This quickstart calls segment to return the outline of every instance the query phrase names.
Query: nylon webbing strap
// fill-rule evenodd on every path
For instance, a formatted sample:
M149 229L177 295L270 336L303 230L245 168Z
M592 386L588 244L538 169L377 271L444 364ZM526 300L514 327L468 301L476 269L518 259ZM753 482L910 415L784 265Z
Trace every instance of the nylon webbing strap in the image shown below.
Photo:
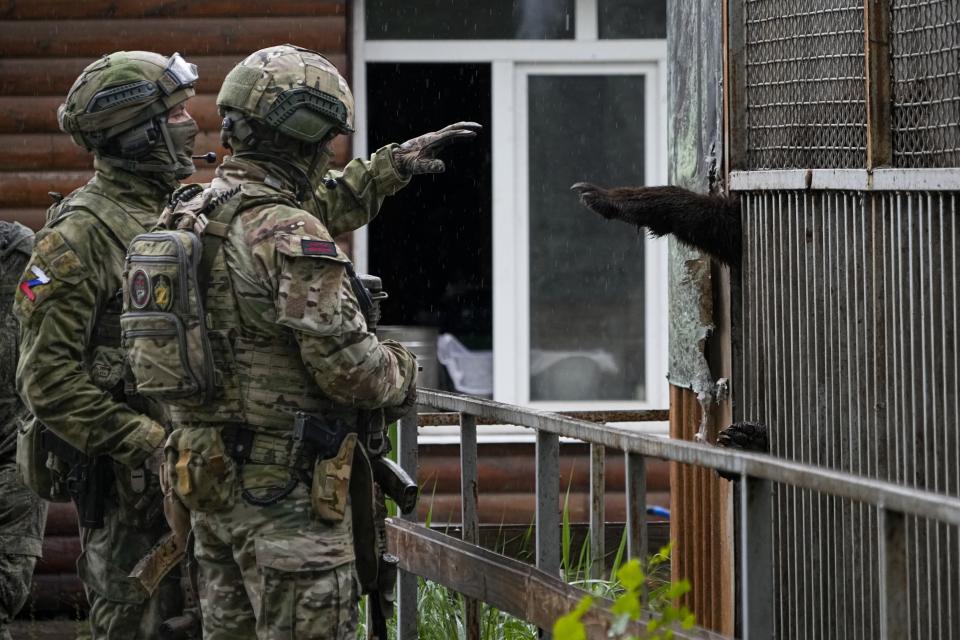
M199 291L198 292L204 308L206 308L206 300L214 263L219 253L223 242L226 237L226 232L219 233L228 229L232 221L240 211L241 199L239 189L227 202L214 212L210 222L215 224L210 233L204 233L202 241L202 255L197 275Z
M105 196L87 190L83 195L84 198L92 198L108 205L99 209L80 205L71 210L68 214L81 209L88 212L100 221L103 226L107 229L124 254L136 236L147 231L134 217L124 212L121 206ZM62 215L51 223L52 227L69 216Z
M255 198L247 200L242 199L240 189L226 201L214 211L209 223L210 233L204 233L202 243L202 256L197 275L198 279L199 293L204 309L206 305L206 298L214 263L233 220L239 213L250 208L264 204L284 204L290 206L298 206L296 202L280 195Z

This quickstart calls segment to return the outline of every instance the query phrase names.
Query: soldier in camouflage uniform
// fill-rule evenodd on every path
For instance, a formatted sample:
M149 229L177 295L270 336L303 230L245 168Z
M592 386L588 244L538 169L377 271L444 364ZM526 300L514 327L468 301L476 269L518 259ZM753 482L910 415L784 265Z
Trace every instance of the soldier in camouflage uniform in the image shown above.
M163 479L190 511L199 573L204 639L215 640L242 638L352 638L356 632L358 588L350 513L317 505L321 447L294 434L294 413L304 412L338 433L332 450L343 462L346 443L356 441L358 409L409 406L415 396L416 358L402 346L369 333L351 280L352 266L332 237L369 221L384 199L404 186L415 173L440 172L444 167L434 153L451 141L473 137L478 124L468 123L377 150L369 161L355 159L341 172L327 172L332 138L352 130L353 100L346 82L326 59L314 52L285 44L255 52L230 72L217 99L223 120L222 140L233 152L217 170L217 178L201 193L181 189L179 203L160 218L165 225L222 236L222 247L212 264L205 304L219 383L212 403L167 403L175 428L168 441ZM349 460L346 475L330 475L334 483L349 478Z
M23 605L29 593L33 571L37 558L41 556L41 546L48 505L17 481L15 465L15 451L19 421L25 418L24 408L15 390L15 372L19 340L18 325L11 311L14 294L32 250L34 233L22 225L0 221L0 640L11 640L7 626Z
M179 180L193 173L192 148L198 127L184 108L197 79L196 68L179 57L134 51L112 53L89 65L75 82L57 113L61 129L94 155L95 177L49 209L46 226L37 234L35 248L16 295L15 311L22 325L21 355L17 372L19 392L35 416L64 443L90 457L107 456L113 478L103 496L105 512L103 527L81 527L82 554L77 565L90 605L92 638L155 638L161 621L179 612L180 592L175 576L167 580L148 598L126 575L167 530L156 473L166 433L160 408L124 395L124 357L120 342L118 294L127 242L153 225Z

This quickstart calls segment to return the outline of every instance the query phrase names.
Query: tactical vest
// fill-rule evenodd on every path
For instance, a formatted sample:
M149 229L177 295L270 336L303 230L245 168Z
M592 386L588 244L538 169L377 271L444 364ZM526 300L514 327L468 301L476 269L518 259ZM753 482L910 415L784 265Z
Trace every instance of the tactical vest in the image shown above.
M78 211L84 211L96 218L121 249L125 250L135 236L146 230L133 216L128 213L123 205L112 198L88 186L74 192L50 208L47 213L47 228L55 228ZM120 320L121 306L118 294L109 298L98 312L97 319L91 339L90 349L107 349L117 352L115 357L122 362ZM95 374L91 376L95 383L108 390L113 389L123 380L118 370L107 377Z
M328 405L300 358L299 347L292 332L276 324L276 332L264 333L263 328L245 326L240 316L230 274L222 249L232 220L244 210L278 203L299 208L299 204L283 193L264 186L246 187L240 190L177 191L173 197L183 214L168 217L168 226L181 226L184 214L200 220L201 236L189 230L162 230L139 236L130 246L124 280L124 341L128 349L138 392L161 400L168 407L174 427L214 427L233 423L270 433L290 433L295 411L320 412ZM157 282L164 286L186 287L186 291L172 293L174 302L164 311L157 303ZM149 255L173 256L176 251L182 251L174 272L149 263ZM149 323L161 321L158 313L166 313L167 336L149 335Z

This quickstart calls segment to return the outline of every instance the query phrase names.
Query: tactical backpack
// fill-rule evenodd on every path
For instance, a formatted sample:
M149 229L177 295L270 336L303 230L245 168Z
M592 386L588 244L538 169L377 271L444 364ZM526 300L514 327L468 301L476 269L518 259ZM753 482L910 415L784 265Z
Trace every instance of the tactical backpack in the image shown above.
M242 210L269 203L291 204L290 200L280 195L255 198L244 197L239 186L226 190L189 185L175 192L157 227L134 238L128 248L123 278L123 312L120 319L123 342L135 392L148 397L186 407L203 406L216 397L220 376L211 345L205 303L214 265L232 221Z
M213 207L205 206L192 214L201 228L177 229L157 228L135 237L128 247L123 276L123 312L120 319L123 345L126 351L136 393L158 399L203 404L211 399L215 388L215 365L204 317L205 288L200 280L208 281L214 258L223 237L204 227L206 211ZM198 192L196 187L179 190L175 193L168 211ZM204 244L199 234L204 234L211 249L204 260ZM232 217L238 207L229 205L222 211ZM214 200L222 201L223 194ZM235 190L226 197L237 194Z

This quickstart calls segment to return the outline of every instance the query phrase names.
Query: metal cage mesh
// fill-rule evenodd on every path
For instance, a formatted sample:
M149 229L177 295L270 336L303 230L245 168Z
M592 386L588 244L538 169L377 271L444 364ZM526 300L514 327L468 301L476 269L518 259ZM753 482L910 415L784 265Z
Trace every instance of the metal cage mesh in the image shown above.
M960 496L960 344L960 195L950 193L779 192L743 193L742 346L739 362L739 419L758 421L770 427L771 451L776 456L953 496ZM880 637L881 599L877 509L856 502L777 484L774 507L775 637L783 639L834 638L869 640ZM890 604L901 609L911 631L905 640L955 640L960 637L960 528L910 516L907 523L908 585L905 601Z
M864 4L861 0L745 0L746 94L746 139L748 168L859 168L866 164L866 103L864 73Z
M892 5L892 36L891 40L893 85L893 154L895 167L928 168L960 167L960 3L955 0L893 0Z

